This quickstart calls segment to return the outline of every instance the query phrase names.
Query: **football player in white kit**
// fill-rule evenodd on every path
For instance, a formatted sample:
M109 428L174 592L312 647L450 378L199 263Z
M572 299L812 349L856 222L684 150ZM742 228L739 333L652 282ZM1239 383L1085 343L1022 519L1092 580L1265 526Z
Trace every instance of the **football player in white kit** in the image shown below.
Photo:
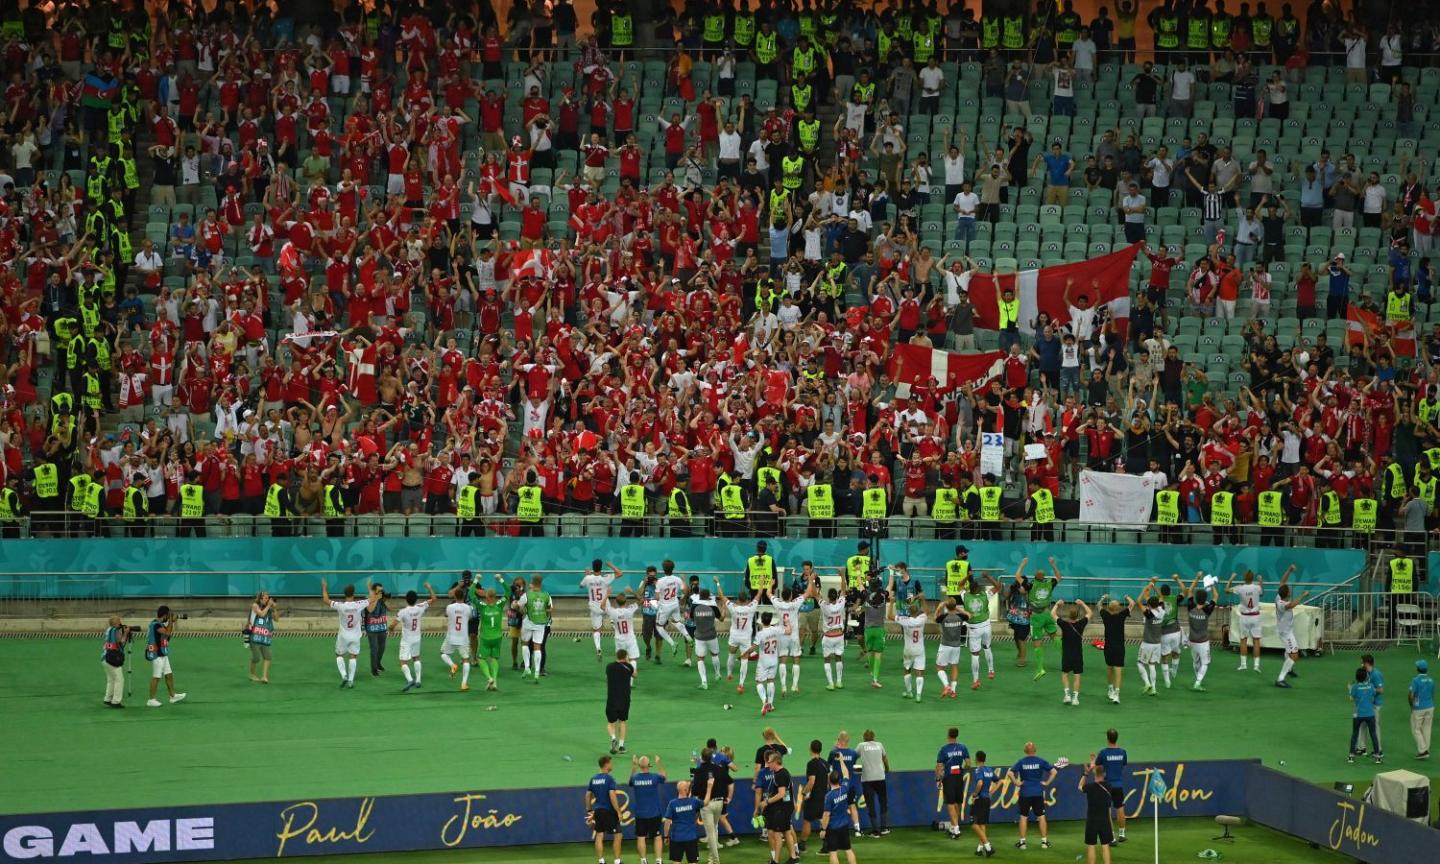
M913 698L919 703L922 697L925 663L924 630L927 617L918 598L910 602L907 615L897 615L893 599L890 610L892 619L898 623L902 631L903 689L903 697L909 699L912 695L912 673L913 675Z
M726 664L726 681L734 681L734 663L738 656L740 662L740 678L735 692L743 694L750 660L753 653L753 632L757 603L744 588L738 600L729 600L717 584L717 594L721 609L727 612L730 617L730 624L727 642L728 652Z
M1287 689L1292 688L1287 679L1300 657L1300 653L1294 627L1294 608L1302 603L1309 594L1308 590L1293 598L1288 579L1295 568L1292 564L1282 578L1277 591L1277 598L1275 604L1276 630L1277 637L1282 642L1285 658L1275 686Z
M656 583L657 612L655 626L657 634L672 647L672 655L678 653L679 645L671 636L668 630L671 626L686 642L690 638L684 627L680 607L680 601L686 590L685 580L674 574L674 561L667 559L661 563L663 574Z
M422 601L418 599L418 594L412 589L405 594L406 606L398 611L395 619L390 626L391 633L399 631L400 635L399 658L403 677L407 681L401 692L405 692L421 687L422 664L421 659L421 619L428 608L438 597L428 581L422 584L429 594L429 599Z
M339 628L335 645L336 664L339 671L341 689L353 689L355 672L362 634L362 613L373 608L379 596L372 593L368 599L356 599L354 584L344 586L343 600L332 600L329 595L327 581L321 577L322 602L337 611Z
M1247 647L1252 645L1255 662L1255 671L1259 672L1262 630L1261 609L1264 581L1262 577L1247 569L1243 576L1243 583L1237 586L1233 585L1235 575L1231 575L1225 586L1226 593L1237 595L1238 601L1233 613L1239 642L1240 663L1238 670L1243 671L1249 669ZM1283 582L1295 569L1291 564L1282 577Z
M628 662L633 671L631 684L638 675L638 645L636 639L635 615L640 611L640 607L629 603L633 591L627 588L621 593L607 595L607 613L610 624L616 653L623 649L626 653Z
M609 606L606 601L610 593L610 585L624 574L612 564L595 559L590 570L586 572L580 581L580 586L586 591L594 649L596 654L597 662L603 662L602 649L602 627L607 619ZM607 566L612 572L608 575L601 571ZM632 659L636 654L632 651L630 655Z
M774 681L779 665L782 640L795 634L784 626L774 623L773 613L767 612L761 614L761 628L755 637L759 654L756 673L756 690L762 701L762 717L774 710L775 685Z
M827 593L825 602L821 602L819 606L822 617L822 659L827 682L827 690L843 689L843 658L845 646L845 634L847 614L847 605L844 597L837 588L830 588Z
M460 691L469 691L468 680L471 667L468 634L468 626L473 613L473 608L464 598L464 589L456 585L446 595L452 602L447 605L445 611L446 620L445 635L441 649L441 658L449 668L449 674L452 679L457 672L457 666L451 659L451 653L458 653L462 661L459 667L462 679L460 687Z
M780 648L780 660L781 664L779 677L780 691L781 695L787 695L789 691L799 692L798 683L800 670L801 644L799 637L800 608L806 600L812 596L815 589L812 582L800 596L796 596L793 588L788 586L783 588L779 599L770 599L770 605L780 614L780 624L788 635L782 638ZM787 665L790 670L790 679L787 689L786 671Z

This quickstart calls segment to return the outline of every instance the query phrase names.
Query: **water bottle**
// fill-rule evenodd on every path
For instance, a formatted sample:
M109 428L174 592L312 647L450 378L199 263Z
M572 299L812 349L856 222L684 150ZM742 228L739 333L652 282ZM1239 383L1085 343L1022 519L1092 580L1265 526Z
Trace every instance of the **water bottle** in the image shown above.
M692 764L692 768L698 767L699 763L699 755L698 750L692 748L691 759Z

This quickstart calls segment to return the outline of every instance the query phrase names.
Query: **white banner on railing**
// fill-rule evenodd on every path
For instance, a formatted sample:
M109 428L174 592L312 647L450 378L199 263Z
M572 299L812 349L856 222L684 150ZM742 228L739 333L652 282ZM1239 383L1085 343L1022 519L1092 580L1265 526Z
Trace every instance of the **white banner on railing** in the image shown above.
M1151 517L1155 488L1151 481L1139 475L1109 473L1086 470L1081 472L1079 480L1080 522L1121 524L1149 523Z

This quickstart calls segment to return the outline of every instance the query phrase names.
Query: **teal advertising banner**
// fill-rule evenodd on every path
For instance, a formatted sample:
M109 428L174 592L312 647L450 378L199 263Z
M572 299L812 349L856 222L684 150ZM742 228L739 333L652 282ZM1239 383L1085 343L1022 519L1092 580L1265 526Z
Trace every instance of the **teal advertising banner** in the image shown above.
M0 547L0 598L19 599L211 596L247 596L261 587L284 596L316 593L321 575L338 584L374 577L402 590L427 579L438 584L465 569L484 574L549 573L547 588L557 596L580 595L578 579L594 558L608 561L627 572L622 584L637 585L646 567L670 558L684 574L720 575L727 592L737 592L745 560L756 551L753 539L563 538L306 538L116 539L97 541L46 539L6 540ZM1220 579L1249 568L1274 579L1292 562L1297 568L1295 579L1314 590L1346 581L1364 566L1364 554L1358 550L1197 545L1037 543L966 541L974 566L1009 576L1027 555L1030 568L1042 567L1053 556L1065 576L1085 579L1061 586L1060 596L1134 593L1153 575L1212 573ZM954 541L885 539L878 544L881 564L907 563L929 590L956 546ZM767 544L778 565L797 568L807 559L830 575L857 549L854 539L768 539Z

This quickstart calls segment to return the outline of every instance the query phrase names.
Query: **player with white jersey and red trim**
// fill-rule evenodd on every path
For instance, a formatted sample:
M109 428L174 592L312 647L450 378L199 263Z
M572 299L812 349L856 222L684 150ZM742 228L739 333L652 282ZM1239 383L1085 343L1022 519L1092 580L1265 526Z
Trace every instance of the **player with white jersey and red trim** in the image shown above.
M756 673L756 690L762 701L761 717L775 710L774 703L775 689L774 680L779 666L782 641L788 635L794 635L785 626L774 623L774 613L766 612L761 615L761 630L757 633L756 642L759 654Z
M607 616L611 626L615 649L617 653L622 650L626 651L627 661L634 671L631 679L638 675L637 658L639 654L636 638L636 629L635 616L640 611L640 607L629 602L633 593L629 588L620 593L609 595L607 599Z
M822 659L827 680L827 690L843 689L843 659L845 644L845 632L848 613L847 603L838 589L830 588L826 595L826 601L819 604L822 619Z
M896 614L895 601L891 601L891 619L900 625L902 631L903 687L903 698L914 698L918 703L922 698L925 663L924 628L928 618L918 598L910 602L907 614Z
M452 679L457 672L457 666L450 658L451 653L458 653L462 661L459 667L462 676L460 691L469 691L468 680L471 667L468 633L469 622L474 613L473 608L465 598L464 589L457 585L451 588L447 595L452 602L448 604L445 610L445 634L441 650L441 657L450 669L449 674Z
M721 608L731 617L727 643L728 653L726 664L726 681L734 681L734 662L738 656L740 662L740 679L736 689L736 693L743 693L750 660L754 652L753 633L758 602L748 591L743 589L738 600L727 599L717 584L717 594Z
M355 672L362 632L362 613L373 609L379 595L371 593L368 600L356 598L354 585L345 585L342 600L332 600L329 594L327 580L321 578L322 602L337 611L339 627L335 646L336 664L341 677L340 689L353 689Z
M610 594L611 584L622 577L623 573L611 563L595 559L591 567L580 580L580 587L586 591L592 636L597 662L603 662L602 649L602 628L609 615L609 607L606 601ZM607 566L612 572L609 576L601 571ZM635 656L633 651L630 656Z
M438 598L429 582L425 582L423 586L429 594L429 600L419 601L417 591L411 590L405 594L406 606L399 611L390 626L391 633L399 631L400 635L399 657L402 673L407 682L401 692L407 692L420 687L422 670L421 655L421 639L422 633L421 620L428 607Z

